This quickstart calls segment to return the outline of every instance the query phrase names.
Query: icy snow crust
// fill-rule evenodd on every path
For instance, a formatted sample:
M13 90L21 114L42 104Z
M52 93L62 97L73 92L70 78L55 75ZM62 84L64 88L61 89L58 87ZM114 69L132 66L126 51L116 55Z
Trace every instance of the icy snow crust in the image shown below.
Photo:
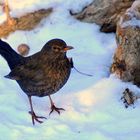
M62 107L66 109L66 111L62 112L60 116L56 113L54 113L50 116L48 115L50 110L50 105L48 97L41 98L33 97L33 104L37 115L42 115L48 118L43 124L36 124L34 127L31 122L31 118L28 113L29 109L29 105L27 97L20 88L15 81L6 79L3 76L8 74L10 71L4 59L0 56L0 105L0 140L79 140L138 140L140 137L140 103L136 101L135 108L129 107L127 110L120 99L125 88L128 88L136 93L140 92L138 88L130 83L125 83L116 78L114 75L109 76L109 69L112 62L112 57L116 47L115 38L115 34L108 34L100 33L97 25L93 24L83 23L74 19L69 13L69 9L76 11L80 11L85 5L89 4L92 0L48 0L44 1L36 0L9 0L12 16L19 16L27 12L36 10L42 8L53 7L54 11L49 18L43 20L35 30L29 32L17 31L9 36L6 40L16 51L18 45L22 43L27 43L31 49L30 55L40 50L47 41L53 38L60 38L66 41L68 45L74 46L75 49L69 52L68 56L73 58L75 66L81 71L95 75L92 77L87 77L78 73L74 70L72 70L71 76L66 85L58 92L52 96L55 103L58 107Z

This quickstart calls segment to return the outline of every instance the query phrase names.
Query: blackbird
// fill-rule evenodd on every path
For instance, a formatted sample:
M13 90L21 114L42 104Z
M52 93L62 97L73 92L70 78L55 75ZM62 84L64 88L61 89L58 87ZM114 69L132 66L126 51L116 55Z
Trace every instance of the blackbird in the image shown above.
M67 59L66 52L69 50L74 48L71 46L67 46L67 45L63 40L59 39L52 39L46 43L40 51L30 56L26 57L24 57L17 53L11 48L9 44L1 40L0 41L0 53L4 58L7 62L11 70L11 72L7 75L4 77L14 80L16 80L19 85L24 92L25 92L28 97L31 111L29 111L30 114L32 118L32 122L34 126L35 122L36 121L40 123L44 122L40 119L45 119L45 117L39 116L36 115L33 108L32 101L31 97L34 96L42 97L47 96L49 97L51 105L51 109L50 114L54 111L55 111L59 114L60 114L60 110L64 110L63 108L59 108L55 106L54 102L52 100L50 95L55 93L60 89L63 87L63 86L67 81L70 75L72 65L68 58Z

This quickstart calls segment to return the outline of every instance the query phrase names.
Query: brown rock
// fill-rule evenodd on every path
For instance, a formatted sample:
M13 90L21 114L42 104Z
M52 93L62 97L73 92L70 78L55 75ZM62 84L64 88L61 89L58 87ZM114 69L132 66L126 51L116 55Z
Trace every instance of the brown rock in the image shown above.
M48 9L41 9L37 11L29 13L28 13L25 15L18 18L13 17L12 19L12 17L7 21L6 21L2 24L0 26L0 38L3 37L7 37L10 33L15 31L18 30L31 30L35 28L40 22L43 19L51 14L53 10L54 9L50 8Z
M130 81L139 86L140 86L140 2L138 1L136 1L132 6L132 7L127 10L125 14L121 18L117 25L117 31L116 35L117 47L114 57L114 61L111 67L111 72L116 74L119 78L125 81Z
M134 1L135 0L94 0L90 5L84 8L83 9L80 13L75 13L71 12L72 15L74 15L74 17L84 22L95 23L101 25L101 29L100 30L104 32L115 32L116 30L116 24L120 17L126 10L127 9L131 6Z

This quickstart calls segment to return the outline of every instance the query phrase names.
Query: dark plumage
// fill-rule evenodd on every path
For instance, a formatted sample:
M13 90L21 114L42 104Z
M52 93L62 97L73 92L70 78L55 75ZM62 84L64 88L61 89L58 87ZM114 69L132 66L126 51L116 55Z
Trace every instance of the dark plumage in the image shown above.
M67 45L63 40L59 39L53 39L49 41L48 41L39 52L33 55L28 57L24 57L15 52L10 46L9 44L1 40L0 41L0 53L6 60L11 70L11 72L7 75L4 77L12 79L17 81L17 82L21 88L27 95L28 96L31 109L30 113L32 117L32 121L34 125L35 121L35 120L40 123L42 123L42 121L38 119L40 118L44 118L46 117L41 117L36 115L33 109L32 104L31 96L39 96L37 97L49 96L49 97L51 104L51 110L50 115L54 110L57 111L60 115L60 110L64 110L63 108L59 108L55 107L55 106L50 96L50 95L55 93L60 89L63 87L63 86L67 81L70 75L71 69L72 67L70 62L66 55L67 50L69 50L73 48L73 47Z

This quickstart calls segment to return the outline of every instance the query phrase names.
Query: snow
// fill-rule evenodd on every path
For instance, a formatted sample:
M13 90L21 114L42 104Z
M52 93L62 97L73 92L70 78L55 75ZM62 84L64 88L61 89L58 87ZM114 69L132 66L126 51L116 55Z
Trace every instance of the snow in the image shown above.
M0 16L0 24L4 22L5 20L6 22L6 14L4 14Z
M78 74L73 68L70 78L64 87L58 92L52 96L55 103L58 107L63 107L67 111L63 111L60 116L56 113L54 113L50 116L48 115L50 110L50 105L48 97L41 98L37 97L33 97L33 104L35 112L39 115L46 116L47 118L43 124L32 125L30 115L28 114L29 108L28 100L26 95L20 88L15 81L6 79L3 76L8 74L10 71L4 59L0 56L0 87L1 91L0 96L0 122L0 140L20 140L18 139L27 140L59 140L57 139L66 140L138 140L140 136L139 129L140 131L140 110L139 108L140 104L139 99L135 104L135 109L133 106L126 109L120 99L125 88L128 88L137 94L140 92L140 89L131 83L125 83L120 80L114 75L110 75L109 72L110 66L112 62L112 58L116 47L115 38L115 34L107 34L99 32L99 26L95 25L96 24L83 23L70 16L68 9L72 9L78 11L92 0L81 0L77 1L71 0L48 0L42 2L38 0L25 0L22 2L18 0L10 0L10 7L12 7L11 13L14 13L18 8L18 11L26 12L38 9L38 7L50 7L50 5L54 7L54 11L49 18L43 20L37 28L32 31L17 31L13 33L5 40L16 50L18 45L22 43L27 43L30 47L30 55L40 50L47 41L53 38L61 38L66 41L67 44L72 46L76 49L70 51L67 55L73 58L75 67L79 70L86 73L93 74L93 78Z
M129 26L130 28L130 26L135 27L140 27L140 20L135 18L134 16L131 20L127 21L126 21L120 26L123 28L125 28Z

